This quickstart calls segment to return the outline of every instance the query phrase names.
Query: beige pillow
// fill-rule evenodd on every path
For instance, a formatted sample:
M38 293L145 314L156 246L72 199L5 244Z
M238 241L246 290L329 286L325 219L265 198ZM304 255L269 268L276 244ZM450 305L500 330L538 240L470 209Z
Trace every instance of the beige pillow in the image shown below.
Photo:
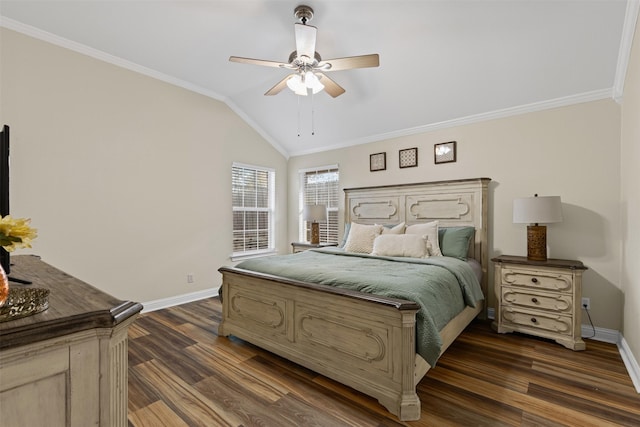
M406 228L405 233L408 234L417 234L421 236L426 235L431 245L430 256L442 256L442 253L439 247L438 230L438 220L426 223L410 225Z
M382 256L402 257L425 258L429 257L428 244L426 235L422 236L415 234L383 234L375 238L373 248L372 254Z
M381 225L367 225L355 223L351 223L348 237L344 247L345 251L349 252L364 253L370 254L373 249L373 243L376 237L381 234L383 226Z
M390 228L386 227L383 226L382 233L380 234L404 234L405 230L405 222L402 222Z

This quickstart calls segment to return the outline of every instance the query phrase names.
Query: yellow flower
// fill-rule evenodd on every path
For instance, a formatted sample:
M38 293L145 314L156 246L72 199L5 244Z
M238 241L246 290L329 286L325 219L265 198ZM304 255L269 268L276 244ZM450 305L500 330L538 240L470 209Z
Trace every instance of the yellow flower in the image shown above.
M0 218L0 245L9 252L11 252L19 248L31 248L31 241L37 237L37 230L30 227L30 219L24 218L15 219L9 215Z

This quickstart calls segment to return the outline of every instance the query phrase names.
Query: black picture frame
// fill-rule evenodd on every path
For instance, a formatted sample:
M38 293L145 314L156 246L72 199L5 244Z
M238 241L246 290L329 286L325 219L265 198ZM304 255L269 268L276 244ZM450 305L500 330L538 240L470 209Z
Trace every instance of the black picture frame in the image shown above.
M418 167L418 147L412 148L399 150L399 167L401 168Z
M386 152L383 152L379 153L375 153L370 155L370 170L371 172L380 171L386 170Z
M451 142L440 143L434 145L434 163L437 164L456 162L457 158L456 141L449 141Z

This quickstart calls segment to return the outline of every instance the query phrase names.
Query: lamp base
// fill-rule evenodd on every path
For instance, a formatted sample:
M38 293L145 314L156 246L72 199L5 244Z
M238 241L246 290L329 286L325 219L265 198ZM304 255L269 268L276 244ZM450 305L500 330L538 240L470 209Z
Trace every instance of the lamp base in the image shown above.
M313 244L319 244L320 242L319 223L317 222L312 222L311 227L311 239L310 243Z
M546 229L546 226L534 225L529 225L527 228L527 257L529 260L540 261L547 261Z

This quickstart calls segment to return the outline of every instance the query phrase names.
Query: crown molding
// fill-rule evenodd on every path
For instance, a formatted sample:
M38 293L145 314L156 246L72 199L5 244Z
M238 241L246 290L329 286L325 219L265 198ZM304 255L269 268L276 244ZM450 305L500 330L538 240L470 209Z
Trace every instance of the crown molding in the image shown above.
M264 139L286 158L317 153L417 134L517 115L586 102L610 98L621 99L627 65L640 4L640 0L628 0L625 20L616 76L616 87L594 91L518 106L493 111L415 127L361 138L315 149L289 152L279 144L240 108L228 98L205 88L123 59L107 53L5 17L0 15L0 26L88 56L165 82L225 103L233 111L237 114ZM624 56L621 52L628 52Z
M0 15L0 26L67 49L119 67L153 78L207 97L223 102L287 159L289 158L289 153L239 108L228 98L208 89L140 65L135 63L56 35Z
M623 95L626 76L631 53L633 39L634 37L638 16L640 12L640 0L628 0L627 5L619 50L613 89L612 96L616 102L621 103Z
M99 60L171 84L188 90L214 99L219 101L226 102L225 97L215 92L174 77L143 66L107 53L56 35L37 28L0 15L0 26L52 44Z
M313 150L299 151L290 154L296 156L305 155L369 143L423 133L431 132L437 130L481 122L534 112L577 104L605 99L611 99L612 95L612 88L605 89L582 93L554 99L507 108L454 119L400 130L371 136Z

